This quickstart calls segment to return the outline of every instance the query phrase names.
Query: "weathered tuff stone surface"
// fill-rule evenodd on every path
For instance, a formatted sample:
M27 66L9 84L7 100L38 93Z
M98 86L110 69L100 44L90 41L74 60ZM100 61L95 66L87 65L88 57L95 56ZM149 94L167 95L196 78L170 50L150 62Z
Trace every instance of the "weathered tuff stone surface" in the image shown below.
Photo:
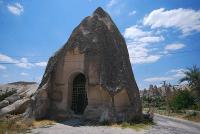
M27 108L30 101L30 99L29 98L25 98L25 99L18 100L12 104L1 109L0 110L0 116L7 114L20 114L24 112L25 112L26 108Z
M15 83L10 83L2 85L0 85L0 95L4 95L5 94L9 91L15 91L14 93L9 96L5 98L0 103L0 116L2 116L8 114L20 114L24 112L30 104L31 96L35 93L38 86L35 82L13 82Z
M9 101L5 100L4 100L0 102L0 109L9 105Z
M133 115L141 116L142 113L141 108L141 104L139 96L139 91L136 83L134 77L129 59L127 47L125 41L123 37L120 33L118 29L108 14L101 8L97 8L95 12L90 16L85 18L73 31L69 39L65 45L57 52L50 58L41 82L38 89L36 94L34 97L34 101L32 106L33 110L33 114L36 119L45 117L50 115L49 110L52 111L52 107L56 105L52 102L56 99L55 96L62 97L60 92L53 96L55 92L54 85L62 87L62 82L55 83L55 73L59 70L63 70L65 60L65 56L67 52L75 50L77 47L80 52L80 54L84 54L84 73L87 79L89 79L88 85L99 85L113 98L117 94L124 89L126 90L130 104L129 112L134 114ZM89 67L90 63L95 63L97 69L95 71L99 76L99 80L93 82L89 77L90 70ZM114 106L109 106L109 111L113 116L115 111ZM107 116L108 114L102 108L103 115ZM51 112L56 115L56 112Z
M11 104L20 99L20 96L17 94L13 94L15 95L12 95L4 99L6 100L10 103L8 104Z

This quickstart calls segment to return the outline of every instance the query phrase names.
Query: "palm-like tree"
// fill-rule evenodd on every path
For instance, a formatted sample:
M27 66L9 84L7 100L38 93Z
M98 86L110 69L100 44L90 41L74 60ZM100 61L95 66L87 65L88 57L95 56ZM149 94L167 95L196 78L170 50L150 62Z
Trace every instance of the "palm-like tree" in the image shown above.
M200 94L200 68L199 68L195 65L193 66L191 68L187 68L187 69L188 70L184 71L185 76L184 77L180 79L180 83L181 82L187 81L189 85L192 90L193 91L198 94L195 94L199 96Z

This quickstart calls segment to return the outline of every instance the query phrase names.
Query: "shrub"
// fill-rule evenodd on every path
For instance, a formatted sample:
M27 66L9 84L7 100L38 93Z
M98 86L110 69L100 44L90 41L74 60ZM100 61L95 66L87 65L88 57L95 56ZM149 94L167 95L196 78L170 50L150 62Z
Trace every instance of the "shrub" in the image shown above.
M193 104L192 107L193 110L197 110L200 111L200 104Z
M180 91L172 97L172 98L169 103L169 105L171 109L176 111L179 110L180 110L188 108L194 104L194 99L188 90L184 90Z
M5 98L10 96L14 94L15 92L16 94L16 90L12 90L10 91L6 90L6 92L1 94L0 95L0 101L4 100Z

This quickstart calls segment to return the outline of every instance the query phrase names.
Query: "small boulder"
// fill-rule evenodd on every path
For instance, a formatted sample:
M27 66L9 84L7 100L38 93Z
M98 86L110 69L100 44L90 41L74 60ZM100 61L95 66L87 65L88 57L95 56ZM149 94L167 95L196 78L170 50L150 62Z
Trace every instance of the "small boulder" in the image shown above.
M12 95L4 99L6 100L10 103L8 104L11 104L20 99L20 96L16 94Z
M0 116L7 114L20 114L24 112L25 112L26 109L30 101L30 99L29 98L25 98L25 99L18 100L12 104L5 107L1 109L0 110Z
M4 100L0 102L0 109L9 105L9 101L5 100Z

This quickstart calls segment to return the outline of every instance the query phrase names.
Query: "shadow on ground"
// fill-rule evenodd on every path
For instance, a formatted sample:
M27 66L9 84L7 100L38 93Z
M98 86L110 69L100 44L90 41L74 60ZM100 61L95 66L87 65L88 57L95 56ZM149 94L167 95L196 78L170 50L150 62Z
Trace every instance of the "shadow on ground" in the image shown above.
M64 121L60 121L59 123L70 126L74 127L87 126L103 126L105 125L101 124L97 121L86 120L78 119L74 118L76 119L69 119Z

